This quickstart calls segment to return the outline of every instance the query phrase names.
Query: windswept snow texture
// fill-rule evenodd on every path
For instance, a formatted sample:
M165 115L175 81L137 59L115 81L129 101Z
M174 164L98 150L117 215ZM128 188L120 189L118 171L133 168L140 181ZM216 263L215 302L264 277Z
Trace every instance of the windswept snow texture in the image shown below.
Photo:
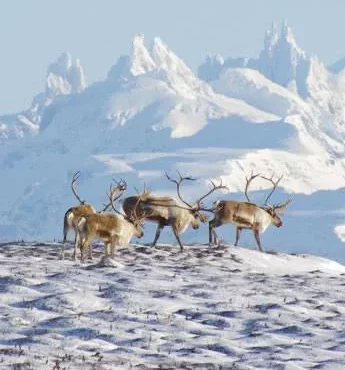
M345 266L323 258L305 255L265 254L256 251L230 246L215 248L200 245L186 246L186 252L180 253L177 245L166 245L155 248L133 245L117 250L115 260L101 259L104 247L95 247L95 261L81 265L70 260L58 260L59 246L55 244L27 245L0 245L0 285L1 289L0 332L1 369L101 369L251 369L343 369L345 365L344 315L345 311Z
M288 24L283 24L280 31L274 24L266 34L263 49L257 59L210 57L199 67L199 77L157 36L148 47L142 34L134 38L130 55L121 56L107 74L105 80L87 86L83 69L78 59L74 61L69 54L63 54L48 67L45 91L35 97L30 108L17 115L0 117L0 166L2 177L0 204L0 235L3 240L49 240L61 238L63 214L77 202L70 190L70 182L74 171L82 171L78 189L81 196L100 210L112 179L125 178L129 186L128 195L147 184L156 194L176 195L175 187L164 178L165 171L174 176L178 171L199 179L181 189L187 200L193 202L209 190L208 180L223 180L230 191L212 195L205 203L210 206L215 199L244 199L245 175L258 172L267 175L285 175L271 201L277 203L293 198L284 217L284 227L278 230L272 225L262 237L265 248L289 252L307 252L345 261L344 246L339 232L344 219L345 155L345 72L331 73L316 56L310 56L299 47ZM269 189L269 183L256 181L250 189L253 202L263 203ZM185 242L203 242L208 240L207 225L196 232L189 229L182 237ZM235 227L228 225L218 231L226 241L233 241ZM154 227L148 224L144 242L152 242ZM174 240L169 231L164 231L161 241L170 242ZM243 237L246 244L253 245L252 233L246 232Z

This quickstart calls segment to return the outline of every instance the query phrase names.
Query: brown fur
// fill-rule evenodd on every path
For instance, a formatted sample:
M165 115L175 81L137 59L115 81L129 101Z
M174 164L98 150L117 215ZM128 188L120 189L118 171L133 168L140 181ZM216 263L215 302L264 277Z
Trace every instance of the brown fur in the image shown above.
M132 217L134 208L138 205L136 213L140 217L144 217L148 220L158 224L155 237L152 245L154 247L160 235L161 230L166 226L170 225L180 246L180 250L184 250L179 236L191 223L194 229L199 228L199 222L200 214L191 210L183 208L179 208L179 204L175 199L168 197L156 197L149 195L145 197L142 197L138 204L138 196L133 196L125 198L122 205L124 211L128 217Z
M236 236L235 247L238 243L242 229L249 229L253 230L256 241L259 248L262 251L259 233L264 232L269 225L273 224L278 227L282 226L282 222L278 214L283 213L286 207L290 202L290 200L280 206L272 207L261 207L253 203L248 202L228 201L219 201L214 211L214 218L209 223L209 240L210 246L214 241L217 245L218 240L215 228L225 224L232 223L236 225Z
M102 239L105 245L106 253L108 255L108 247L112 247L112 256L114 253L114 247L118 244L127 244L133 235L135 235L139 238L143 236L143 232L141 226L119 215L111 214L101 214L95 213L82 216L78 223L77 229L81 242L81 260L85 260L85 251L88 250L91 258L91 244L94 239Z
M88 204L83 204L83 205L72 207L67 210L64 216L63 237L63 246L61 252L62 259L64 257L65 249L65 245L67 238L68 231L72 228L75 233L74 248L74 259L76 255L76 251L78 243L78 236L76 231L77 225L81 217L88 214L96 213L94 207Z

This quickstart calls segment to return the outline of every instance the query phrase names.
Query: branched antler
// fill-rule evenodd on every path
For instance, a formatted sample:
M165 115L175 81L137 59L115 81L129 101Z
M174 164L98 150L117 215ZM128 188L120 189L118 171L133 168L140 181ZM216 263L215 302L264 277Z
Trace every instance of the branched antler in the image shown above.
M116 193L116 191L117 187L113 189L111 184L110 187L109 192L106 193L108 197L109 201L109 202L104 208L102 211L104 211L108 209L110 207L110 205L114 212L125 217L127 217L121 213L121 212L116 209L114 202L114 193ZM119 197L115 198L118 199ZM120 197L122 195L121 193Z
M259 173L254 175L252 170L250 178L248 178L246 177L245 195L245 196L249 203L250 201L251 203L250 197L249 199L248 192L249 186L254 179L259 176L261 175Z
M75 189L75 184L79 178L80 176L80 171L77 171L73 176L71 184L71 188L73 193L77 199L80 203L82 205L86 204L85 203L85 200L81 200L81 199L78 195Z
M278 204L273 206L274 210L275 209L277 210L275 211L281 215L283 215L287 206L287 205L291 203L293 199L291 198L289 198L286 202Z
M142 225L143 221L151 214L152 214L152 210L151 209L149 213L147 209L142 209L141 205L146 203L145 202L145 201L150 193L150 190L146 188L146 184L144 184L144 189L142 193L141 193L136 189L138 195L137 196L137 200L134 207L133 208L130 218L131 223Z
M117 186L113 188L110 184L109 193L107 195L109 199L109 203L103 206L105 207L98 213L102 213L106 211L111 207L113 208L116 213L121 214L120 212L116 210L114 204L123 194L127 187L126 181L122 179L119 182L114 179L113 180L117 185Z
M219 185L216 185L213 180L209 180L211 185L211 189L196 202L199 211L200 210L205 210L210 211L209 209L203 208L202 201L207 197L213 193L214 191L222 189L228 189L228 187L224 185L223 184L222 180L221 180Z
M180 187L183 181L187 180L191 181L195 181L195 179L189 176L183 177L180 173L178 170L179 179L178 180L171 178L166 172L165 174L168 180L176 184L177 192L177 194L180 200L191 209L193 209L193 206L183 199L180 193Z
M274 179L274 174L271 174L273 175L269 178L264 176L259 176L262 178L272 183L273 187L271 191L267 197L266 198L264 205L267 206L269 205L267 203L270 198L276 189L280 181L282 180L283 176L282 174L275 182Z
M118 181L114 179L113 180L117 186L118 190L124 192L127 188L127 184L125 180L121 179L119 180L121 181Z
M135 187L134 189L142 201L143 200L144 200L150 195L151 191L150 189L146 187L146 183L144 183L144 189L142 193L139 192L138 188Z

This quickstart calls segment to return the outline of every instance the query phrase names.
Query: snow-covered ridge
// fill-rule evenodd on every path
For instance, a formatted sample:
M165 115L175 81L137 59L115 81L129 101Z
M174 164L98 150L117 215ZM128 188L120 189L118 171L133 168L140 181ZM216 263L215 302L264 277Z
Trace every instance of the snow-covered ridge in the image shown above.
M55 366L88 370L98 368L141 369L144 360L146 368L217 369L221 368L260 369L274 368L305 369L320 367L327 369L340 369L345 366L343 320L345 312L344 276L345 266L329 260L309 255L264 254L257 251L233 247L211 248L202 245L186 246L185 253L178 253L176 246L166 245L155 248L139 245L133 245L117 250L115 261L108 267L101 258L103 247L95 247L95 260L82 265L69 259L58 260L59 244L30 245L1 245L0 264L1 298L0 317L2 369L12 369L13 365L48 370Z

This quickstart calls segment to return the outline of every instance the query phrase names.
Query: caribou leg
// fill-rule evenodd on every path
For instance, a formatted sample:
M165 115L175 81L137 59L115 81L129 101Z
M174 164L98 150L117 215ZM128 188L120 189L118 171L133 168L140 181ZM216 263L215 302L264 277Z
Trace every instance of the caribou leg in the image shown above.
M262 252L264 251L261 246L260 236L259 234L259 230L256 228L253 229L253 230L256 241L260 251Z
M80 241L80 237L79 232L75 231L74 249L73 255L73 258L76 262L77 256L77 250L80 243L81 245ZM82 249L82 247L80 244L80 248Z
M92 243L90 243L89 248L88 255L88 257L91 261L93 259L92 250Z
M67 240L67 236L69 229L66 214L64 218L63 235L63 240L62 244L63 244L60 251L60 258L63 259L64 259L65 255L65 249L66 245L65 245Z
M154 247L156 244L159 238L161 231L164 227L165 226L160 223L158 223L155 236L154 240L151 245L151 247Z
M115 254L115 250L117 245L119 245L115 242L117 241L114 241L110 243L111 252L110 253L111 258L114 258Z
M214 220L211 220L209 223L209 245L211 246L213 243L213 228L214 230L213 222L212 224L210 223Z
M234 246L237 246L238 245L239 237L240 239L240 234L242 230L242 228L240 227L236 227L236 238Z
M214 242L218 247L219 245L219 239L217 234L214 228L213 230Z
M85 260L85 256L86 250L87 252L90 247L91 241L87 240L84 240L84 241L81 246L81 262L83 263Z
M221 224L216 218L213 218L209 223L209 244L211 245L216 244L214 245L218 245L218 237L216 232L215 229L216 228L222 225Z
M180 251L182 252L183 250L183 246L178 234L178 233L175 227L172 227L173 232L177 240L180 247Z
M110 254L111 258L114 258L115 254L115 244L111 243L113 244L110 244L111 251Z

